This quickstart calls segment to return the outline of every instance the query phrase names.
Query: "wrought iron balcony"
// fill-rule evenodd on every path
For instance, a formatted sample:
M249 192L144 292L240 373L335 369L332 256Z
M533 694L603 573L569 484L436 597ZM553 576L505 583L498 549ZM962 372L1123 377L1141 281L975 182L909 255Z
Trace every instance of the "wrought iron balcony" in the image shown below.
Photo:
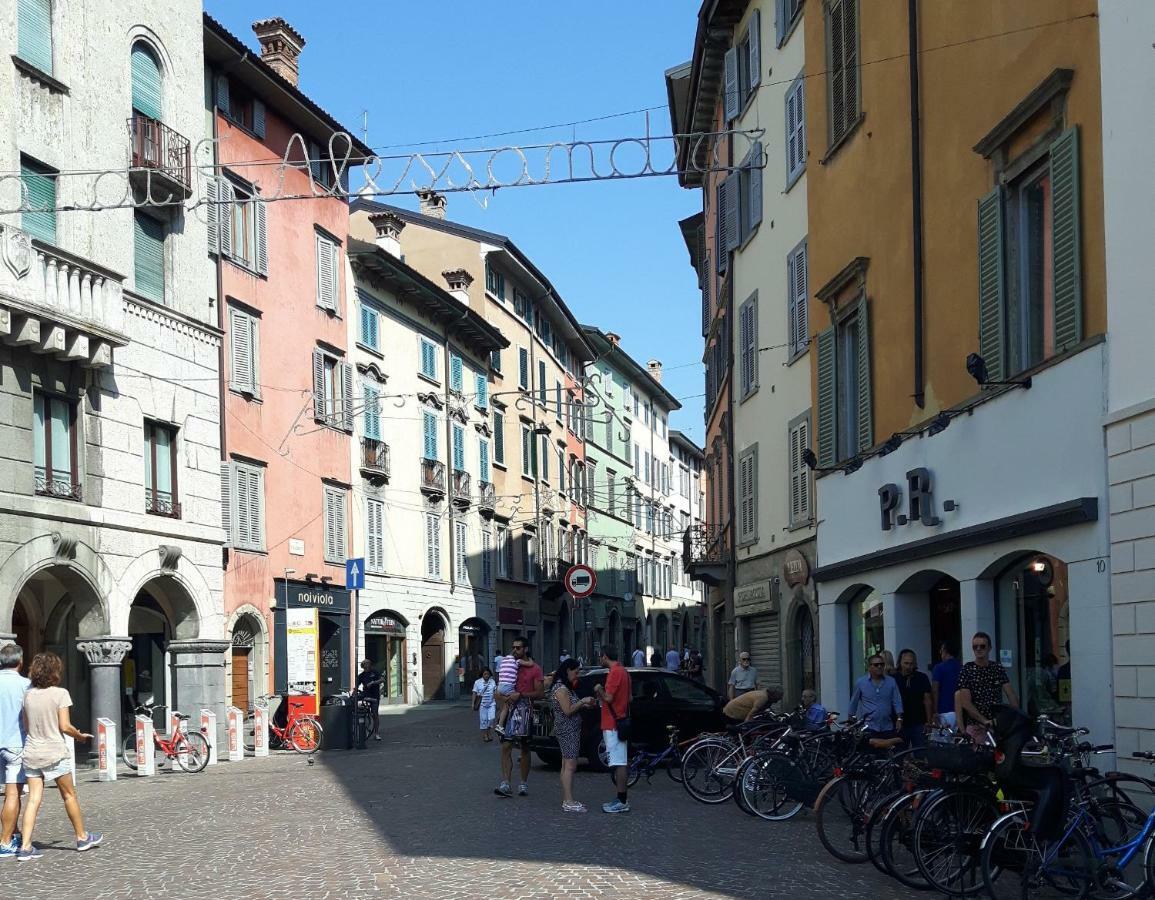
M452 499L454 504L462 508L468 508L472 502L471 491L471 477L469 472L455 469L452 474Z
M479 498L478 502L479 510L483 515L491 515L495 512L496 506L496 489L493 483L486 481L479 481Z
M361 457L360 466L361 472L371 478L388 479L390 474L390 450L387 444L379 440L363 436L361 440Z
M421 459L421 477L420 488L423 493L435 500L439 500L445 497L445 468L443 463L437 460Z
M180 503L174 500L173 495L169 492L154 492L146 487L145 494L145 509L148 514L180 519L181 515Z
M36 467L35 472L35 491L37 495L76 501L82 501L82 487L70 474L55 472L50 474L44 468Z
M683 536L683 555L685 571L694 579L717 585L725 580L730 559L729 531L727 527L701 523L697 523L687 528Z
M177 194L181 200L191 195L192 189L190 140L168 126L135 110L128 121L131 140L133 177L146 188L146 196L158 201L168 201L170 194Z

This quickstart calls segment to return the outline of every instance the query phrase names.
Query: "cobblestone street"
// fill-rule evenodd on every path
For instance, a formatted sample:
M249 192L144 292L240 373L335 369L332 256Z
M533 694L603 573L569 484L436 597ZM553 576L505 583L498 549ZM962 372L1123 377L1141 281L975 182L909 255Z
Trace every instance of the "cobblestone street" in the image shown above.
M703 807L663 775L633 790L631 815L610 817L596 808L612 794L607 775L579 772L575 791L593 810L584 816L561 813L557 774L535 765L529 798L498 799L492 792L498 771L498 746L480 744L467 706L441 706L381 717L384 740L365 752L320 754L311 767L305 758L286 754L211 768L201 775L163 774L148 780L126 775L112 785L82 779L80 794L90 828L106 832L105 845L84 855L72 851L71 834L54 790L45 802L36 841L46 850L42 859L26 863L6 862L0 870L0 896L25 900L62 897L317 898L407 897L424 898L585 898L610 894L637 898L906 896L900 887L867 865L851 867L835 863L817 843L811 816L781 825L745 817L734 804Z

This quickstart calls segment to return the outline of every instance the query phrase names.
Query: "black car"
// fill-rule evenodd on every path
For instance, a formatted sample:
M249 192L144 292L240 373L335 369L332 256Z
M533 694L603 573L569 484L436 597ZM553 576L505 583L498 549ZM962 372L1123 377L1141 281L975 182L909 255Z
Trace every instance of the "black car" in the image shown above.
M661 669L627 667L631 682L631 744L658 750L668 742L667 725L675 725L682 740L705 732L723 730L725 723L721 710L726 700L714 690L681 674ZM548 699L535 702L530 746L542 762L554 767L560 766L561 756L553 729L553 712ZM602 768L600 708L582 710L581 754L592 767ZM608 670L600 667L581 670L576 691L579 697L595 696L595 685L605 683Z

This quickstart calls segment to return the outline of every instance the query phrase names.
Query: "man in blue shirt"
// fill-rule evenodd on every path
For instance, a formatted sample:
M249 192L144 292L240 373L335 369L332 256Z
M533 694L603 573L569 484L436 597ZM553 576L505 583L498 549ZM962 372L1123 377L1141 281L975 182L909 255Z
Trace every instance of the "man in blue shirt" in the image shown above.
M947 641L943 641L939 646L940 662L933 667L931 676L936 715L938 720L937 724L954 729L956 725L955 716L955 696L962 667L951 646Z
M0 813L0 858L15 857L19 845L14 835L19 814L21 789L25 780L22 762L24 731L22 713L25 694L30 686L30 681L19 674L23 659L23 650L15 643L5 643L0 649L0 772L3 776L4 786L3 804Z
M901 696L895 679L885 674L883 656L875 654L868 659L868 674L863 676L856 682L850 703L849 715L862 717L873 737L893 737L902 726L903 709Z

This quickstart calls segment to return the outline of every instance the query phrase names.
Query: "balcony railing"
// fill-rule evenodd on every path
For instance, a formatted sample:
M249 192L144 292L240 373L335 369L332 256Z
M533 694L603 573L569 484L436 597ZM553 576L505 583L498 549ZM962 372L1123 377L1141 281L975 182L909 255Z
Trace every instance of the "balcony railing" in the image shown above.
M454 470L452 474L452 499L455 504L462 507L468 507L472 501L471 494L471 478L469 472L462 470Z
M372 476L380 476L388 479L390 472L390 453L388 444L376 439L363 437L361 441L361 462L360 467L363 472Z
M181 517L180 505L169 492L154 492L146 488L145 493L145 509L148 514L177 518Z
M132 145L132 165L134 169L142 169L159 176L186 196L191 193L191 156L189 139L164 124L135 110L129 122ZM155 200L167 199L160 192L152 195Z
M37 467L35 471L35 491L37 495L77 501L82 501L82 486L66 473L54 473L50 475L45 469Z
M479 498L478 502L479 510L483 513L494 513L496 506L496 489L493 483L486 481L479 481Z
M421 459L421 491L426 494L438 499L445 496L445 467L441 461L426 459Z
M684 561L688 572L691 565L721 565L729 561L728 530L724 527L702 523L698 523L687 528L683 538Z

